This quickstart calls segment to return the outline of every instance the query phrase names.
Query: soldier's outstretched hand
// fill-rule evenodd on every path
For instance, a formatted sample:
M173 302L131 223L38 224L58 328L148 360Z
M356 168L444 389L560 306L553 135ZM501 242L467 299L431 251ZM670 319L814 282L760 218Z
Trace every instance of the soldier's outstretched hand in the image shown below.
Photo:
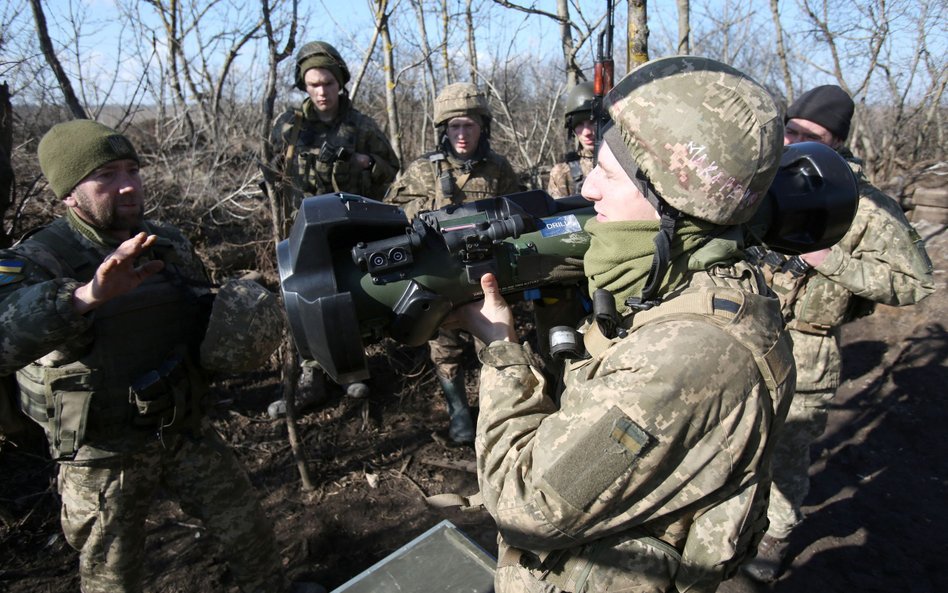
M78 313L84 314L112 299L133 290L149 277L163 269L164 262L157 260L148 261L139 266L135 265L136 260L157 240L156 236L140 232L124 242L100 264L93 279L88 283L79 287L73 294L73 301Z
M464 329L487 344L496 341L517 341L512 312L508 304L501 294L498 282L494 274L488 273L481 276L480 283L484 296L483 300L467 304L457 309L450 314L444 323L444 327Z

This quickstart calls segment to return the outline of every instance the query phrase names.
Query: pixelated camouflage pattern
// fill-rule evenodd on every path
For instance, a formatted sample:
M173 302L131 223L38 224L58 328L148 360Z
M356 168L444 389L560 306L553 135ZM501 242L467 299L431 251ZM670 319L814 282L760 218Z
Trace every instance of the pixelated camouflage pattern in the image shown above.
M838 341L839 326L849 320L855 296L886 305L901 306L916 303L934 292L932 265L921 238L907 220L896 202L871 184L864 175L860 161L845 149L842 153L848 161L857 178L860 196L854 220L844 237L834 246L821 264L808 272L802 282L786 272L774 274L772 284L782 303L794 342L794 352L798 367L798 389L804 391L821 391L838 387L841 363ZM794 322L824 327L828 330L822 335L800 330L801 325Z
M649 178L659 195L678 210L715 224L730 225L745 222L752 216L775 176L782 151L782 122L776 105L767 90L744 74L722 63L699 57L677 56L650 61L635 69L616 84L604 102L633 160Z
M778 440L774 455L774 482L771 490L770 535L783 540L803 518L801 507L809 487L810 446L822 433L826 425L826 404L833 396L839 384L842 362L839 344L841 325L848 321L858 298L896 306L911 305L934 293L932 263L917 232L907 221L898 204L868 181L858 160L845 148L841 151L858 179L860 197L852 225L843 238L832 248L824 261L801 278L786 272L774 272L771 282L788 320L798 372L797 391L786 421L787 427Z
M79 552L79 569L84 593L141 593L145 550L146 522L159 494L177 501L185 513L200 520L205 533L220 544L218 549L243 592L279 592L284 590L283 573L272 528L261 508L248 478L233 454L209 426L203 426L199 436L167 435L162 444L156 441L140 452L87 464L61 464L58 483L62 501L61 520L66 541Z
M249 279L234 279L222 286L215 298L205 337L200 346L201 367L211 371L230 373L244 372L257 369L266 364L269 358L282 342L285 323L283 311L276 296L259 284Z
M792 531L803 519L802 507L810 486L808 470L811 464L811 446L823 433L827 425L828 413L827 405L835 393L835 389L813 392L795 391L784 426L775 444L772 463L773 475L768 514L770 524L767 534L778 539L787 539Z
M80 570L84 592L141 591L141 561L145 517L159 488L178 499L184 511L201 518L209 531L220 539L234 575L246 591L278 591L282 586L282 573L271 530L254 497L249 483L230 451L206 425L196 434L157 434L127 426L121 431L111 431L107 446L93 439L80 446L76 459L82 462L61 466L60 487L63 500L62 525L68 541L80 551ZM61 255L32 238L10 249L0 251L0 259L24 261L21 280L0 287L0 363L3 375L28 364L40 370L57 368L74 362L90 350L96 315L78 316L72 302L72 293L83 282L67 277L70 269ZM205 269L185 237L174 227L146 220L145 229L159 236L171 249L163 258L190 280L206 279ZM117 246L105 237L90 235L87 228L84 235L76 231L78 242L105 257ZM207 290L198 284L190 289L198 296ZM134 335L147 343L148 335ZM67 224L62 219L52 224Z
M304 197L336 192L347 192L380 201L399 170L399 161L387 138L375 120L352 107L345 95L340 97L339 115L330 123L320 121L316 115L310 98L305 99L300 108L287 110L277 119L271 133L271 143L276 157L270 169L290 185L283 190L290 196L290 210L287 214L291 220ZM346 161L324 163L319 160L320 149L326 142L338 148L342 147L353 153L368 154L376 163L369 169L363 169ZM288 146L298 117L300 125L292 162L287 167L285 162Z
M551 169L548 182L547 191L553 198L559 198L577 194L581 191L576 185L573 178L573 173L569 163L564 160L555 164ZM594 167L595 163L592 150L583 150L578 152L579 160L578 160L582 173L582 179L580 183L586 178Z
M596 591L651 592L676 590L713 591L721 580L724 558L739 559L753 547L764 530L770 475L768 447L781 424L793 389L792 355L776 299L756 295L762 286L751 267L738 263L691 274L681 295L708 289L732 289L743 303L738 316L726 325L689 312L671 313L613 341L600 356L567 364L564 390L557 404L546 392L546 380L519 345L495 341L484 349L476 446L479 483L486 507L499 526L501 559L510 547L526 551L518 563L502 562L495 579L497 593L523 592ZM782 358L788 373L771 394L754 359L768 351Z
M410 220L419 212L438 209L453 203L459 204L521 191L522 187L516 174L507 159L491 150L484 159L469 164L451 156L446 157L441 163L454 179L454 195L450 197L443 196L438 176L438 165L433 164L426 155L414 160L392 185L385 198L385 202L393 204L403 209Z
M78 315L72 303L72 293L85 282L67 277L68 267L62 258L37 241L28 240L6 250L0 250L0 259L21 259L25 264L20 281L0 286L0 375L9 374L34 361L44 366L58 366L74 360L88 349L91 336L88 332L95 317ZM186 277L202 280L207 278L203 265L197 257L187 239L174 227L147 220L146 230L169 241L178 258L177 266ZM117 246L79 236L78 240L93 250L97 250L103 259ZM52 224L66 224L63 219ZM194 288L199 293L204 291L199 288Z
M434 102L434 122L436 126L443 124L456 117L475 115L490 119L491 115L486 97L472 82L459 82L448 85L439 93Z

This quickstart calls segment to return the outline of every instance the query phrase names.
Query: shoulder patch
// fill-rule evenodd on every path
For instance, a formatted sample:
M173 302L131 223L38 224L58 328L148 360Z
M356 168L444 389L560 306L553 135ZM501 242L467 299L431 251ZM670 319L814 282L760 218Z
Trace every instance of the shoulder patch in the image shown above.
M25 263L23 260L15 259L4 259L0 261L0 287L21 281L25 277L22 273Z

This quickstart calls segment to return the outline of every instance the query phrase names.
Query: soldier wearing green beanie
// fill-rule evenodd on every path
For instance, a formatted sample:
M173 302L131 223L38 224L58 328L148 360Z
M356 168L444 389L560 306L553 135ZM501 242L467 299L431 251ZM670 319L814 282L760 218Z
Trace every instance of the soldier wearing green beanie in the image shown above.
M180 504L184 511L199 518L217 541L240 588L245 592L286 590L271 523L264 515L242 466L205 419L203 398L213 372L229 368L218 347L205 342L208 318L214 318L213 294L203 265L185 236L174 226L144 219L144 194L137 151L125 135L92 120L77 120L56 125L39 141L39 163L52 189L65 205L66 214L0 255L0 376L16 374L22 410L45 430L52 458L59 463L58 479L63 508L62 526L67 542L78 551L81 588L86 593L141 592L147 515L160 491ZM268 301L260 288L251 292L244 281L243 291L254 295L254 317L266 320ZM252 330L281 334L281 324L257 325ZM234 298L218 316L236 317ZM218 331L212 344L229 342Z
M297 53L294 80L295 88L306 92L307 96L299 107L289 109L277 118L271 132L270 140L275 159L263 168L263 175L279 193L285 221L293 221L304 197L337 192L349 193L380 201L399 170L399 160L388 139L376 121L353 107L345 87L350 79L349 69L337 49L323 40L305 43ZM300 401L296 405L301 409L313 405L323 392L313 388L313 367L304 366L299 386ZM354 397L368 396L368 387L362 382L346 386L347 394ZM285 415L285 402L281 399L272 403L269 410L272 417Z

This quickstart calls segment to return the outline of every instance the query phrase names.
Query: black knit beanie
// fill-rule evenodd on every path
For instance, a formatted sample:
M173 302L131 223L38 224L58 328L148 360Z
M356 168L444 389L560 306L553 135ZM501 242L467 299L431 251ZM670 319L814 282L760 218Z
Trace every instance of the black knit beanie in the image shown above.
M854 111L854 103L850 96L841 88L836 85L822 85L814 88L804 93L789 106L786 115L786 120L797 118L812 121L824 127L840 140L846 140L849 134L851 122Z

